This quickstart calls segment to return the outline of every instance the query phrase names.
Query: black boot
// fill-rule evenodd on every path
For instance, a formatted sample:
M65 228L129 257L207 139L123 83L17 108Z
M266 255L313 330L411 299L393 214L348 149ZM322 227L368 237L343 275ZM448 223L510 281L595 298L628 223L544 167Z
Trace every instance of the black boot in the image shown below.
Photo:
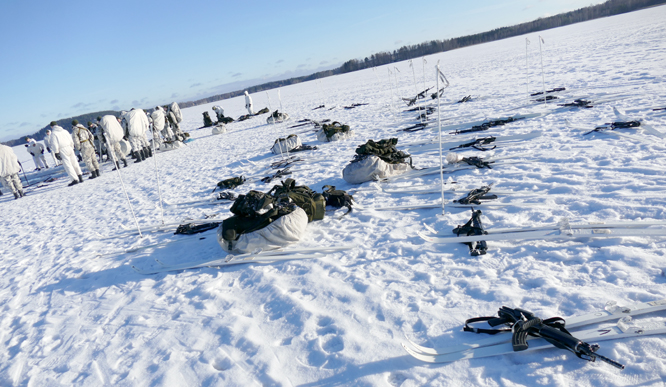
M90 173L89 181L90 180L95 179L97 176L95 171L93 169Z
M79 174L78 177L80 183L83 183L83 179L82 175Z
M134 151L133 154L134 158L136 159L135 162L136 163L138 163L142 161L142 159L138 151Z
M148 156L146 157L151 157L153 156L152 149L149 147L145 147L147 148L144 148L147 153Z
M112 171L114 171L120 169L120 166L118 162L116 161L113 163L115 164L115 168L112 169Z
M72 182L71 181L69 185L68 183L68 186L72 186L80 183L78 182L80 181L74 180Z
M144 151L143 149L142 149L138 151L139 153L139 155L141 159L141 161L145 161L145 160L147 156Z
M128 165L127 162L127 160L126 159L121 160L123 161L125 169Z
M98 168L97 170L95 170L96 177L100 177L100 173Z
M24 197L25 195L23 191L21 190L18 191L18 192L20 196L20 197Z
M15 192L14 194L16 200L17 199L20 197L18 193L19 192Z

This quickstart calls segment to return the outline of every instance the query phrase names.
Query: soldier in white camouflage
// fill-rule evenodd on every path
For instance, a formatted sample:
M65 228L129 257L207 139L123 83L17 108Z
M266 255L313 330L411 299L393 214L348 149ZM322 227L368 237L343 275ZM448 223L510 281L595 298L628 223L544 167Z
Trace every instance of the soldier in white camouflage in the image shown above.
M81 154L82 158L91 174L90 179L93 179L99 176L99 164L96 155L94 145L94 136L90 131L76 120L72 120L72 124L73 128L72 133L72 137L75 147Z

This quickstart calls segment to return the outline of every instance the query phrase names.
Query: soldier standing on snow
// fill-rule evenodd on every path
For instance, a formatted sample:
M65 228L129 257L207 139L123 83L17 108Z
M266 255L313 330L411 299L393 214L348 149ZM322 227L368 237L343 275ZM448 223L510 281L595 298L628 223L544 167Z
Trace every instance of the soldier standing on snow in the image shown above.
M93 179L99 176L99 163L98 163L93 143L94 137L91 132L76 120L72 121L73 128L72 137L75 147L80 153L91 175L90 179Z
M253 103L251 98L247 91L244 92L245 96L245 100L246 102L245 106L247 110L249 115L254 115L253 107Z
M53 154L51 149L52 147L51 133L52 133L50 129L47 129L45 133L44 142L45 143L47 152L52 154L52 156L54 160L54 166L58 166L59 164L58 160L57 160Z
M151 114L151 118L153 122L153 127L152 131L153 135L153 139L156 149L161 148L162 142L161 138L161 134L165 127L165 117L164 110L158 105ZM166 139L169 140L169 138Z
M145 158L153 156L151 151L146 137L146 133L149 129L149 123L146 114L140 109L136 109L132 108L125 116L127 131L129 135L129 139L134 155L136 158L135 164L146 159Z
M20 167L17 157L14 152L10 147L0 144L0 182L14 194L15 199L25 196L23 192L23 187L20 181L18 174L21 168Z
M107 144L107 157L114 161L115 166L114 170L121 168L117 160L122 160L124 164L124 167L127 167L127 162L120 146L120 141L123 140L123 129L115 116L111 115L107 115L103 117L97 117L97 121L103 132L103 136L106 140Z
M65 170L72 180L69 185L70 186L83 182L82 173L77 158L74 153L74 143L70 134L61 127L53 120L50 124L52 130L51 139L52 149L55 154L56 158L62 161Z
M182 122L182 114L177 103L173 102L168 108L166 117L168 121L171 126L175 139L182 141L185 139L184 135L180 127L179 123Z
M32 138L27 139L28 144L26 146L29 152L32 156L37 170L44 168L48 169L49 168L44 156L44 152L45 148L42 144L38 143Z

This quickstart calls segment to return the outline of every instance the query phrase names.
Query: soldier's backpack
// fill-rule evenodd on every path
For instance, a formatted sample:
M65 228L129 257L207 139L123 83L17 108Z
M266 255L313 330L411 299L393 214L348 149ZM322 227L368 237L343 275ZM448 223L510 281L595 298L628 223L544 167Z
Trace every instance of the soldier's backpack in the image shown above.
M337 190L335 186L324 185L322 194L326 201L326 205L338 208L344 207L348 208L348 212L343 215L346 215L352 211L352 206L354 202L353 196L349 194L343 190Z
M397 150L395 146L399 143L397 138L392 138L390 139L383 139L378 142L371 140L364 144L357 147L355 159L362 159L367 156L372 155L377 156L385 162L391 164L406 163L408 158L411 166L411 156L405 152Z
M294 179L288 178L281 185L277 185L272 188L270 192L278 203L293 203L304 210L308 217L308 223L316 220L320 220L324 218L325 212L326 201L323 195L315 192L306 186L297 186Z
M227 189L233 189L243 184L246 180L243 176L237 176L239 177L235 177L223 180L217 183L217 187L213 190L214 193L216 189L224 190Z

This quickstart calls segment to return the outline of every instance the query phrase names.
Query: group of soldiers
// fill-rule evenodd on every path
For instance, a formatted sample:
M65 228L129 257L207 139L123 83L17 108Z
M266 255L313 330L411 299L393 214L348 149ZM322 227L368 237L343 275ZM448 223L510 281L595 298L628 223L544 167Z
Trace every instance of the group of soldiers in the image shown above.
M128 112L122 111L119 117L108 115L97 118L97 123L88 122L87 128L76 120L72 120L72 134L52 121L44 139L45 146L30 138L26 146L33 157L37 170L49 167L44 156L44 151L53 153L56 164L60 161L71 180L69 187L83 182L82 172L76 150L90 172L90 180L100 176L99 163L103 154L107 154L107 160L112 160L116 166L113 170L119 169L121 160L127 168L126 152L122 148L122 141L131 148L131 155L138 163L154 155L146 133L151 130L155 149L161 149L169 146L176 147L184 140L186 135L181 129L182 114L178 105L176 101L167 107L158 106L148 115L141 109L132 109ZM0 180L5 188L13 192L16 199L24 196L23 188L18 175L22 167L11 147L0 145Z

